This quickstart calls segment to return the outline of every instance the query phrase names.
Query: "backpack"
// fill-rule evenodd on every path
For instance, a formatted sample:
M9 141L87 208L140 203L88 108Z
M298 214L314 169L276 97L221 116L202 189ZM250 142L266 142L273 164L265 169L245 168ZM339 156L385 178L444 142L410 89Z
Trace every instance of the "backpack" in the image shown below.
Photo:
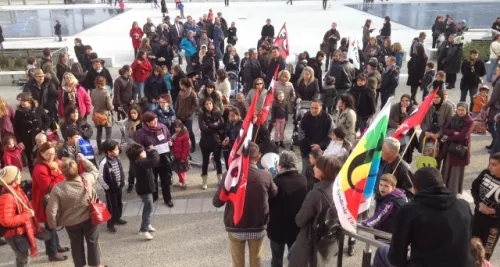
M318 216L316 217L314 225L313 224L314 230L315 240L317 244L322 245L328 245L333 243L337 241L340 228L341 228L337 213L336 207L329 201L324 192L320 190L321 193L327 202L328 202L329 206L325 211L320 212Z

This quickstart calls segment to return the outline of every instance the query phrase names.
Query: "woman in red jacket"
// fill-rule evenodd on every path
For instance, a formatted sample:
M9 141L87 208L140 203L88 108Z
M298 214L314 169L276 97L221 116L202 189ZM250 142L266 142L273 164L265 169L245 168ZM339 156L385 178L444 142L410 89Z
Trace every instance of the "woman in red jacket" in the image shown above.
M132 39L132 43L134 50L134 57L138 56L137 55L137 53L141 44L142 38L144 35L143 31L142 30L139 26L137 22L133 22L132 28L131 29L129 35Z
M63 79L61 82L61 86L58 93L58 112L60 117L63 118L65 117L64 110L69 106L73 105L78 107L79 113L84 119L91 113L92 107L90 96L87 92L83 87L79 85L78 81L72 73L67 72L63 75Z
M179 177L179 182L178 186L184 189L188 188L185 179L186 181L186 173L190 168L188 159L190 151L190 144L189 133L187 129L180 120L176 120L173 124L173 128L175 132L172 138L173 139L172 150L174 157L174 163L173 170L176 171Z
M56 229L50 229L47 223L45 208L43 198L56 184L65 180L56 157L56 150L51 142L48 142L41 145L37 153L32 178L32 200L36 218L37 218L40 223L45 223L45 227L51 234L51 238L45 242L46 252L50 261L65 261L68 257L60 253L69 251L69 248L65 247L60 247L59 240Z
M136 84L136 86L139 92L139 99L143 98L144 96L144 86L145 82L149 76L152 69L152 66L147 57L147 53L143 51L139 51L136 58L132 64L131 65L132 72L132 76Z
M35 238L35 234L39 229L34 218L34 213L27 197L20 186L22 178L20 170L14 166L8 166L0 170L0 185L3 185L0 196L0 225L6 228L4 236L7 242L15 253L17 266L28 266L29 254L34 258L37 254L37 248ZM25 239L29 245L29 250L19 250L14 241L14 237ZM8 189L6 185L10 186ZM14 194L18 197L17 199Z

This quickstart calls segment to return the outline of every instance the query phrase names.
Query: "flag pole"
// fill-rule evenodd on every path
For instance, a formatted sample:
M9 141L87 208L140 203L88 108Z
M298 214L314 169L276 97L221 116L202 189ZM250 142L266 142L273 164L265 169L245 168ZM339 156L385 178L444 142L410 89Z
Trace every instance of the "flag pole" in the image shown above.
M416 132L415 128L414 131L409 140L408 143L405 148L397 164L392 173L394 175L401 162L403 159L403 158L407 151L410 146L411 143L416 133Z

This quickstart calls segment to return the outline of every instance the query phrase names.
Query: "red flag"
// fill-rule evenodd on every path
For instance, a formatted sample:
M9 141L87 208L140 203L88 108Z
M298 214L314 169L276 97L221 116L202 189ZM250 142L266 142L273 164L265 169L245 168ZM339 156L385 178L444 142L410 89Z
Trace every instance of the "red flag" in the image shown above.
M249 159L249 146L251 141L253 126L253 121L255 114L255 109L257 101L259 97L259 92L256 91L251 104L248 110L238 137L235 141L230 153L228 160L228 170L226 174L225 181L219 197L220 200L225 202L229 201L232 202L234 210L233 215L233 221L236 226L243 216L244 205L246 193L246 188L248 175Z
M282 27L276 38L275 37L274 45L278 46L280 49L280 54L284 60L285 59L286 59L289 54L288 35L286 27L286 22L285 22Z
M424 100L418 107L398 128L391 136L399 140L401 139L403 135L407 133L407 131L421 124L421 123L429 109L435 96L439 90L439 88L428 95Z
M261 112L258 116L259 116L256 122L256 125L259 126L265 123L267 119L269 113L274 99L275 86L274 86L277 79L278 69L279 71L279 65L274 72L273 78L268 89L265 101Z

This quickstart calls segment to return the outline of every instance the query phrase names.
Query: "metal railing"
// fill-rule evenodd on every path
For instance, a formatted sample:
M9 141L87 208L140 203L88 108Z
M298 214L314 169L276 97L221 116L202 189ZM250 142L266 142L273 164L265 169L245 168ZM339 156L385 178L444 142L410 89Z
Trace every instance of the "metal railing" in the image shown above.
M26 49L4 49L0 51L0 70L9 71L22 70L26 70L27 60L29 57L33 57L37 60L38 64L43 56L43 48L30 48ZM55 67L58 61L58 58L61 53L68 53L68 47L62 47L60 48L50 48L52 53L52 61Z
M371 262L372 254L371 247L377 248L388 244L381 241L377 240L373 237L360 234L362 232L372 235L375 237L382 238L386 240L392 240L392 234L363 226L358 224L357 229L358 233L353 233L342 229L342 233L339 238L338 252L337 257L337 267L342 267L343 261L343 255L345 236L354 238L366 244L363 250L362 260L361 267L371 267Z

